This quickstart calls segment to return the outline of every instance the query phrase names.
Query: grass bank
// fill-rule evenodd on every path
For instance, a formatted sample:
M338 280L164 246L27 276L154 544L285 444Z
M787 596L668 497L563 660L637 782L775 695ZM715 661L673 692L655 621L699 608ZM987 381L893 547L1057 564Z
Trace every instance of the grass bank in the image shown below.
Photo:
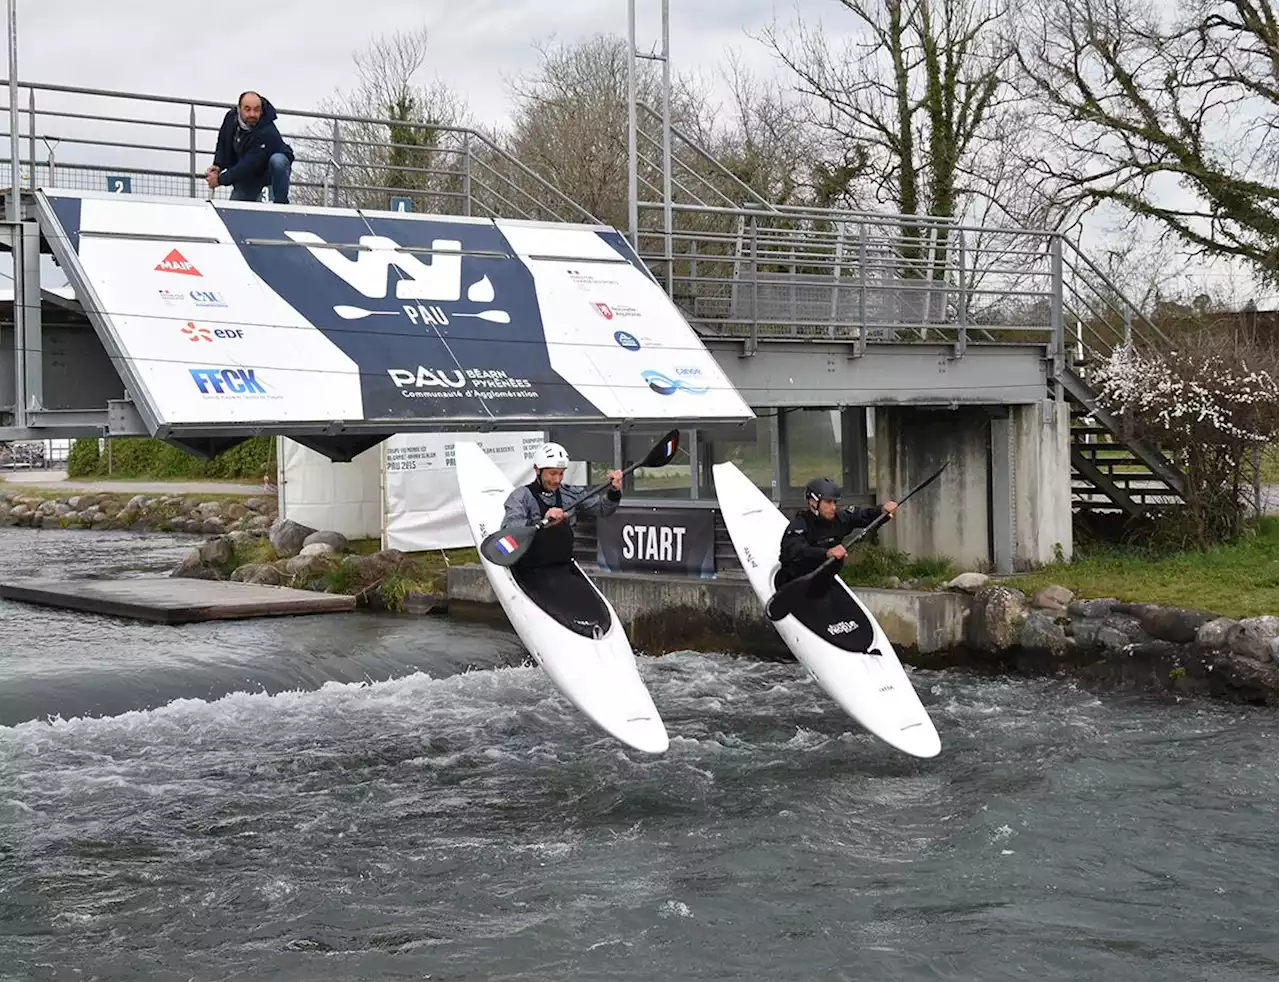
M1190 551L1158 555L1131 549L1090 545L1080 550L1074 563L1050 564L1031 573L1004 578L1000 581L1030 593L1054 583L1071 589L1081 598L1113 597L1126 602L1147 602L1219 613L1234 618L1280 613L1277 551L1280 546L1280 523L1274 515L1261 519L1254 530L1234 542L1221 545L1206 552Z
M448 567L455 565L479 564L479 556L475 549L467 548L408 553L397 568L370 571L360 565L359 558L374 555L382 549L378 539L350 540L348 555L336 560L328 569L290 585L305 588L320 589L330 593L352 595L375 593L383 606L392 611L403 611L406 597L412 594L444 593ZM263 538L237 545L230 560L222 568L227 576L238 567L248 564L275 564L279 558L269 539Z

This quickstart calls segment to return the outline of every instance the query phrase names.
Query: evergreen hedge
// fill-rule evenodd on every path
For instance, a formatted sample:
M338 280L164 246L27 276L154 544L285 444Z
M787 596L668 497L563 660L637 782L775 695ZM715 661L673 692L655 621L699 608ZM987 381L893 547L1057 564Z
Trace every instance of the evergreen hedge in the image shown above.
M274 437L263 436L252 438L227 450L210 460L203 460L160 440L139 438L115 438L111 447L111 472L108 476L108 456L104 448L100 453L97 438L75 440L68 456L68 474L69 478L108 477L162 479L180 478L260 481L264 475L275 475Z

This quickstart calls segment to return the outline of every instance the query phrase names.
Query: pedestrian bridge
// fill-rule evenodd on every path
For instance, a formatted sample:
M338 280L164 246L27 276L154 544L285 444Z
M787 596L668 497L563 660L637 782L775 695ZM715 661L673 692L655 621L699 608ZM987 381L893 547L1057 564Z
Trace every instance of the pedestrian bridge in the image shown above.
M905 488L947 454L958 458L939 494L973 521L952 555L991 556L998 569L1069 543L1071 503L1135 513L1180 494L1183 476L1098 406L1089 377L1117 346L1159 348L1160 335L1070 240L1050 231L973 227L943 219L776 206L762 199L675 129L669 167L656 161L665 140L642 104L632 222L627 239L476 131L435 127L423 145L391 147L386 134L413 125L281 109L280 127L297 151L290 206L231 202L199 181L224 104L20 82L21 191L8 194L0 246L14 256L14 290L0 302L0 439L154 435L204 457L263 433L285 435L337 462L347 460L395 432L538 428L560 435L591 460L621 462L672 425L684 429L691 479L680 495L705 500L717 444L753 442L765 448L775 501L795 493L789 469L813 466L789 444L806 414L838 414L843 484L857 497L871 494L866 414L874 410L874 485ZM898 547L927 552L895 521ZM940 511L923 525L943 529L955 515Z

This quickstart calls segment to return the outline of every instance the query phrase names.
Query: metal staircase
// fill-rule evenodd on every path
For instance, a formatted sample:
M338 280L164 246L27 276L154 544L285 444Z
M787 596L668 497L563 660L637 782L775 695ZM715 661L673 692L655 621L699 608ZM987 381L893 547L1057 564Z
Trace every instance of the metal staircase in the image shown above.
M1138 517L1152 508L1177 505L1185 499L1185 474L1171 462L1158 447L1148 445L1134 433L1130 420L1111 414L1097 404L1097 391L1089 379L1114 351L1127 348L1156 356L1172 347L1171 341L1081 252L1063 236L1061 243L1063 340L1062 365L1055 377L1070 404L1071 430L1072 495L1078 509Z

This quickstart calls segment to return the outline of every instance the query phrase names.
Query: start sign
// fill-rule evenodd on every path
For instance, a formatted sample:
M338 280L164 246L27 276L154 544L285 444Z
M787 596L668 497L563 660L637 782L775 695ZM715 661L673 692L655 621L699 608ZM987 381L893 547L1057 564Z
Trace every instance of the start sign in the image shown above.
M624 506L612 515L597 521L597 563L601 569L611 571L657 573L708 578L715 576L714 514L711 510L694 509L641 508Z

